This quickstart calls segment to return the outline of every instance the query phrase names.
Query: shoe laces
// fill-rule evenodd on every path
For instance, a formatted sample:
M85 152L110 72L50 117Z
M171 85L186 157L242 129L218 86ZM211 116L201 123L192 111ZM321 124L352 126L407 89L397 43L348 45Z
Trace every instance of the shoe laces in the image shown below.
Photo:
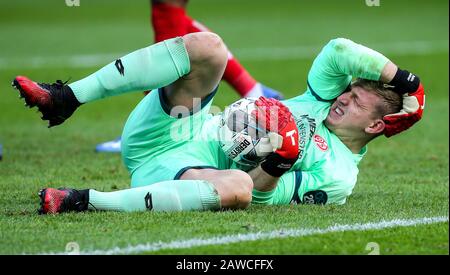
M56 82L54 84L61 88L65 85L70 81L71 77L68 78L70 79L68 79L64 82L61 80L56 80Z
M61 79L56 80L56 84L62 86L66 85L69 81L71 78L72 77L68 77L70 78L65 81L63 83Z

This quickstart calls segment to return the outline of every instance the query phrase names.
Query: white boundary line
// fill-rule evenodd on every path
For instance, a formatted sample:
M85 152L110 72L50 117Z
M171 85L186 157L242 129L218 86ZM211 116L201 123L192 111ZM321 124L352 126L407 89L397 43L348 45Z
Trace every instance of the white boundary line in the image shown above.
M212 245L223 245L248 241L267 240L291 237L300 237L314 235L320 235L329 233L353 231L379 230L397 227L404 227L445 222L449 220L448 216L439 216L437 217L429 217L413 219L397 219L386 221L374 222L362 224L353 224L335 225L325 228L315 228L283 229L267 232L262 232L219 236L205 239L197 238L167 242L158 242L141 244L122 248L118 247L106 250L102 250L80 251L80 254L96 255L131 254L137 254L145 252L153 252L163 250L190 248ZM41 253L44 254L66 254L64 253Z
M124 53L98 53L94 54L88 54L64 56L40 56L12 57L0 58L0 70L11 69L32 69L62 67L75 68L86 68L105 65L110 62L126 54ZM318 54L324 45L312 45L310 46L278 47L259 47L251 48L231 49L233 53L238 59L248 61L281 60L294 60L312 58ZM441 40L437 41L408 41L373 44L366 45L388 56L391 55L399 56L412 55L421 55L439 52L448 53L449 44L448 40Z

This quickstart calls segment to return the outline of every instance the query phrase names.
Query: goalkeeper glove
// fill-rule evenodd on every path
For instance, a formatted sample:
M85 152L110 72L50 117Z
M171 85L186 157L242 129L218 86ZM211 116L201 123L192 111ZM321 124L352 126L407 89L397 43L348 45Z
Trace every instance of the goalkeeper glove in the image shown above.
M265 172L274 177L279 177L291 168L298 158L299 152L299 139L297 126L291 112L289 110L286 106L276 99L268 99L264 97L261 97L254 102L257 107L254 113L257 123L267 131L269 132L268 136L272 145L274 152L269 154L261 164L261 167Z
M403 106L400 112L384 116L385 127L384 134L387 138L401 132L409 128L414 124L421 119L423 112L425 101L425 96L423 87L420 81L419 77L405 70L398 69L393 79L389 84L394 92L402 94L403 98Z

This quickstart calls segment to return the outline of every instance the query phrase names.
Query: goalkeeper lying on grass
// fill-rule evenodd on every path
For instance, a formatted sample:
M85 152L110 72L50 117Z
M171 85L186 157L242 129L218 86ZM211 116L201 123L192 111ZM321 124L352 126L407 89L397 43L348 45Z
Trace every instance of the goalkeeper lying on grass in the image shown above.
M92 189L84 190L47 188L40 191L41 205L40 214L73 211L102 210L123 211L163 211L245 209L252 203L269 204L310 203L322 204L329 203L343 204L356 184L358 171L357 165L366 152L368 142L381 135L389 137L407 129L421 118L424 106L424 90L418 77L399 68L381 54L349 40L340 38L332 40L325 46L315 60L308 75L308 87L304 94L282 102L261 97L257 101L256 117L260 127L278 137L270 141L274 150L257 165L242 169L224 154L216 138L219 121L216 116L209 115L208 111L227 62L227 50L220 38L213 33L203 32L167 40L133 52L109 64L86 78L67 85L58 80L55 84L36 83L23 76L16 77L13 83L29 106L37 106L51 127L63 123L81 105L95 100L128 92L157 89L141 100L127 120L122 136L122 157L131 177L131 189L112 192L99 192ZM177 125L190 125L182 135L175 139L168 133ZM180 107L189 110L183 117L179 111ZM352 76L358 79L352 83Z

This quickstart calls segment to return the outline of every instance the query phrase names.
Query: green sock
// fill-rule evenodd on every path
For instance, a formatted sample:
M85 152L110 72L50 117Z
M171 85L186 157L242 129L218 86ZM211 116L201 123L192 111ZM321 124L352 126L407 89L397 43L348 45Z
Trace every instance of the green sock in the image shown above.
M215 188L211 183L201 180L173 180L156 183L151 185L112 192L100 192L93 190L89 190L89 210L126 211L124 212L149 210L158 211L177 211L200 210L216 210L220 209L220 198Z
M84 103L102 98L121 94L132 91L144 91L166 86L190 72L190 61L182 37L177 38L169 39L139 50L133 52L109 64L85 78L75 82L69 85L78 101Z

